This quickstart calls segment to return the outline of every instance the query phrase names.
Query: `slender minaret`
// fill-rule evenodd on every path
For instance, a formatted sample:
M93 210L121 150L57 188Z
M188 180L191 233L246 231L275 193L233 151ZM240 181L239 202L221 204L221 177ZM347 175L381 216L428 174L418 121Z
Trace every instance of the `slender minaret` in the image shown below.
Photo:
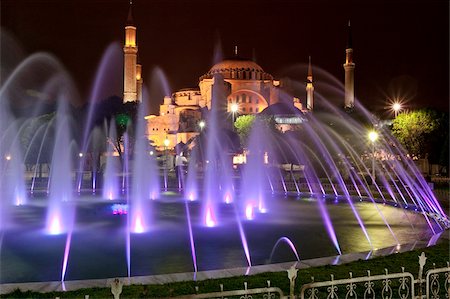
M137 100L138 102L142 102L142 88L143 84L142 71L142 66L141 64L137 64L136 67L136 72L137 96Z
M314 92L313 79L311 61L311 56L309 56L308 72L307 76L306 85L306 106L309 111L312 111L314 107Z
M348 38L346 50L346 61L343 66L345 71L345 101L344 108L351 111L354 107L354 74L355 64L353 61L353 56L352 39L350 21L348 23Z
M133 23L132 10L132 1L130 0L130 3L127 21L125 28L125 34L124 55L124 91L123 102L133 102L137 101L137 80L136 76L137 66L137 54L138 50L136 42L136 28Z

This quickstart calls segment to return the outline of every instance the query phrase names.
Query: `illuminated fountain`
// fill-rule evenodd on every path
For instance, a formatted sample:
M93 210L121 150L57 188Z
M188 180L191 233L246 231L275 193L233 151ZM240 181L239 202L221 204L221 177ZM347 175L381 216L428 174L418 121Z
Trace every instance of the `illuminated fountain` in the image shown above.
M0 202L1 221L0 282L14 282L81 279L187 272L236 267L251 267L269 262L284 262L379 249L388 245L400 246L441 233L448 225L447 216L412 161L407 159L397 141L380 127L377 140L368 140L366 128L323 98L325 112L301 116L303 121L299 130L282 134L273 130L265 121L255 120L245 151L247 163L237 170L232 168L230 152L235 151L228 139L234 133L227 129L217 103L224 99L223 81L218 75L214 80L212 108L207 115L197 145L190 153L187 174L174 181L174 175L158 166L156 152L145 137L147 108L145 104L138 106L135 124L129 123L122 137L122 145L113 144L118 137L115 119L93 134L95 107L90 103L86 128L76 139L74 122L70 115L66 90L56 89L58 109L50 122L37 131L43 140L38 146L37 162L48 142L53 144L49 178L37 180L37 170L27 171L28 177L24 180L24 160L19 157L31 150L20 148L17 140L27 123L0 108L1 139L0 152L2 168ZM9 94L21 80L17 72L35 68L37 61L52 66L52 75L36 89L54 91L63 69L50 56L38 55L23 63L0 90L0 102L3 107L11 101ZM83 179L86 160L93 143L102 141L105 153L104 165L93 164L90 187ZM95 86L103 86L107 63L102 62ZM161 73L156 71L153 80L166 82ZM365 109L357 106L369 122L374 122ZM388 158L374 162L375 154L382 154ZM105 55L112 58L117 50L113 47ZM89 156L100 161L100 153ZM333 89L334 80L329 80L329 89ZM93 177L103 174L101 181ZM151 96L144 93L144 102ZM164 85L166 95L171 90Z

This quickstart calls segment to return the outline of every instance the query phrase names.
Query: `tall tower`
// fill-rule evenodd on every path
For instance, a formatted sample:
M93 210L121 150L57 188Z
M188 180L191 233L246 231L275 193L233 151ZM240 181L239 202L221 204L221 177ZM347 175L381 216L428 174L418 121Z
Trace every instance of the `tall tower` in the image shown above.
M138 50L136 42L136 28L133 23L132 10L132 1L130 0L130 4L129 9L128 16L125 28L125 42L123 50L124 50L124 91L123 102L133 102L137 101L137 80L136 76L137 66L137 54Z
M142 71L142 66L141 64L137 64L136 67L136 84L137 84L136 88L137 94L136 92L138 102L142 102L142 88L143 84Z
M313 110L314 106L314 92L313 79L311 61L311 56L309 56L309 61L307 78L306 83L306 108L311 111Z
M354 74L355 64L353 61L353 56L352 39L350 21L348 23L348 37L346 51L346 61L343 66L345 71L345 99L344 108L350 110L354 109Z

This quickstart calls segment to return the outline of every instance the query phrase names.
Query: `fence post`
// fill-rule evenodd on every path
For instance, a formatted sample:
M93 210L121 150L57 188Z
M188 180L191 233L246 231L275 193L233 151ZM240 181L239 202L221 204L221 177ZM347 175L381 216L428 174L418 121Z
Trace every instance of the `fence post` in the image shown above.
M294 291L295 285L295 281L297 277L298 268L297 270L294 265L289 269L287 271L288 277L290 281L290 299L294 299L295 298Z
M418 255L419 261L419 271L418 275L419 289L419 294L418 292L419 298L422 298L423 292L422 287L423 289L423 277L422 279L423 274L423 270L424 266L426 263L427 257L426 257L424 252L423 251L419 257Z

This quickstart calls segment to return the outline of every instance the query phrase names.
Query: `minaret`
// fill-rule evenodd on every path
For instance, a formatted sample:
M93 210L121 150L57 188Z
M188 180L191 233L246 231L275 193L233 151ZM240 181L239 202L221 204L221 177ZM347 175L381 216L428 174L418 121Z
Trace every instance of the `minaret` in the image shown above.
M355 64L353 61L353 56L352 39L350 21L348 23L348 38L346 50L346 61L343 66L345 71L345 101L344 108L351 111L354 107L354 74Z
M137 64L136 67L136 73L137 95L137 100L138 102L142 102L142 88L143 84L142 71L142 66L141 64Z
M314 107L314 92L313 79L311 61L311 56L309 56L309 61L307 78L306 83L306 108L310 111L312 111Z
M132 1L130 0L130 3L127 21L125 28L125 34L124 55L124 91L123 102L133 102L137 101L137 73L136 75L137 67L137 54L138 50L136 42L136 28L133 23L132 10Z

